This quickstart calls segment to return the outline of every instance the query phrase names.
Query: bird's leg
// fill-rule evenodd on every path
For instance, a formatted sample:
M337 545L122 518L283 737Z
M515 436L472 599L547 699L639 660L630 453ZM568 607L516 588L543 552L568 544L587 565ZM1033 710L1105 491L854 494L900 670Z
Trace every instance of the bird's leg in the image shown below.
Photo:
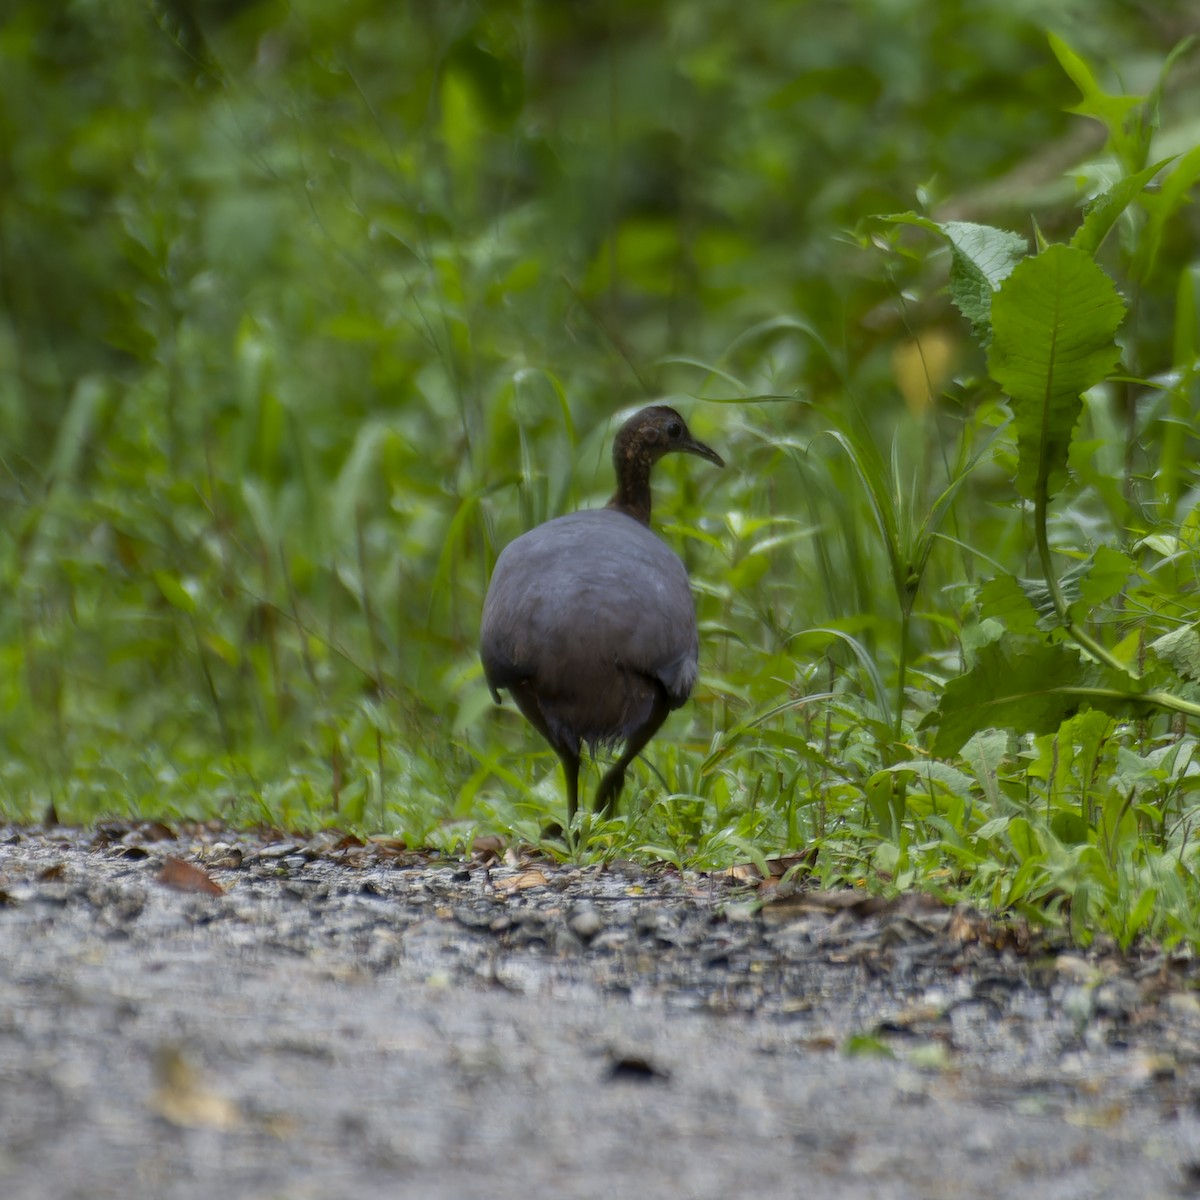
M520 711L549 744L560 758L566 783L568 827L573 823L578 807L578 778L580 767L580 746L577 740L573 744L554 736L543 714L536 695L528 686L520 684L510 686L510 692Z
M660 693L656 698L648 720L630 737L622 756L602 777L595 796L594 809L599 815L611 816L617 799L624 783L625 772L628 767L659 729L670 711L664 695Z
M555 747L561 760L566 784L567 800L567 824L568 830L573 825L578 807L578 778L580 767L580 755L578 751L561 745Z

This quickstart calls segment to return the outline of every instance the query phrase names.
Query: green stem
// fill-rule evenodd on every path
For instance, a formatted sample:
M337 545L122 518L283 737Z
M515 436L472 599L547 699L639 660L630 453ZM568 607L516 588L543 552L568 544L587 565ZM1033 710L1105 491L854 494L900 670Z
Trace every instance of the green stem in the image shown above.
M1042 569L1061 627L1078 645L1098 661L1114 670L1138 680L1142 677L1123 663L1085 631L1077 626L1070 615L1069 608L1054 571L1047 531L1048 471L1043 459L1035 487L1035 535ZM1171 693L1158 690L1141 693L1128 693L1112 689L1097 689L1079 688L1070 690L1077 694L1138 699L1168 711L1180 713L1193 718L1200 718L1200 705L1181 698Z
M906 693L906 681L911 611L911 604L902 597L901 622L901 640L897 676L895 710L893 716L893 742L899 744L903 729L903 715Z
M1200 718L1200 704L1192 703L1170 693L1156 690L1141 695L1137 697L1169 711L1177 712L1195 718Z
M1044 694L1056 694L1074 696L1085 698L1099 698L1143 702L1167 710L1195 718L1200 718L1200 704L1185 700L1171 693L1158 690L1143 692L1130 691L1126 689L1065 685L1046 689Z
M1047 530L1048 472L1040 469L1035 490L1035 535L1043 574L1057 615L1062 628L1077 644L1103 664L1124 674L1131 674L1136 679L1137 675L1085 631L1077 626L1070 614L1069 608L1054 571ZM1195 708L1196 715L1200 715L1200 708Z

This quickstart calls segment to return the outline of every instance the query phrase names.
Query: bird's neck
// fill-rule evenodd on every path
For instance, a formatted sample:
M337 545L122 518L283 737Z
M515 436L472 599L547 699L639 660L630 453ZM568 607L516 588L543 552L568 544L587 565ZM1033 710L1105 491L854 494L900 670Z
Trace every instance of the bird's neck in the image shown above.
M633 453L617 463L617 488L606 507L624 512L645 525L650 525L651 507L650 473L652 464L645 458Z

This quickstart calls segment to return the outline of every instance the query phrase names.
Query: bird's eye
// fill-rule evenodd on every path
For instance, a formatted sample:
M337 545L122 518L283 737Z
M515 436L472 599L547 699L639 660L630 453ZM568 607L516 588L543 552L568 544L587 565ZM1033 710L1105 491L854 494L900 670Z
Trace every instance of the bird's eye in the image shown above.
M673 440L677 439L682 435L683 429L682 424L677 421L671 421L667 426L667 432L669 437Z

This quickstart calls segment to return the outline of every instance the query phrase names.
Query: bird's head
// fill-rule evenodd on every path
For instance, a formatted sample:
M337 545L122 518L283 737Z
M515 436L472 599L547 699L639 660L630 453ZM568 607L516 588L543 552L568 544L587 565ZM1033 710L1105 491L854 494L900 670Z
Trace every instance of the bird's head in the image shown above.
M669 406L651 406L641 410L628 419L615 436L613 451L614 465L619 477L636 462L651 466L666 454L673 452L686 452L704 458L722 468L726 464L717 452L694 437L680 414Z

